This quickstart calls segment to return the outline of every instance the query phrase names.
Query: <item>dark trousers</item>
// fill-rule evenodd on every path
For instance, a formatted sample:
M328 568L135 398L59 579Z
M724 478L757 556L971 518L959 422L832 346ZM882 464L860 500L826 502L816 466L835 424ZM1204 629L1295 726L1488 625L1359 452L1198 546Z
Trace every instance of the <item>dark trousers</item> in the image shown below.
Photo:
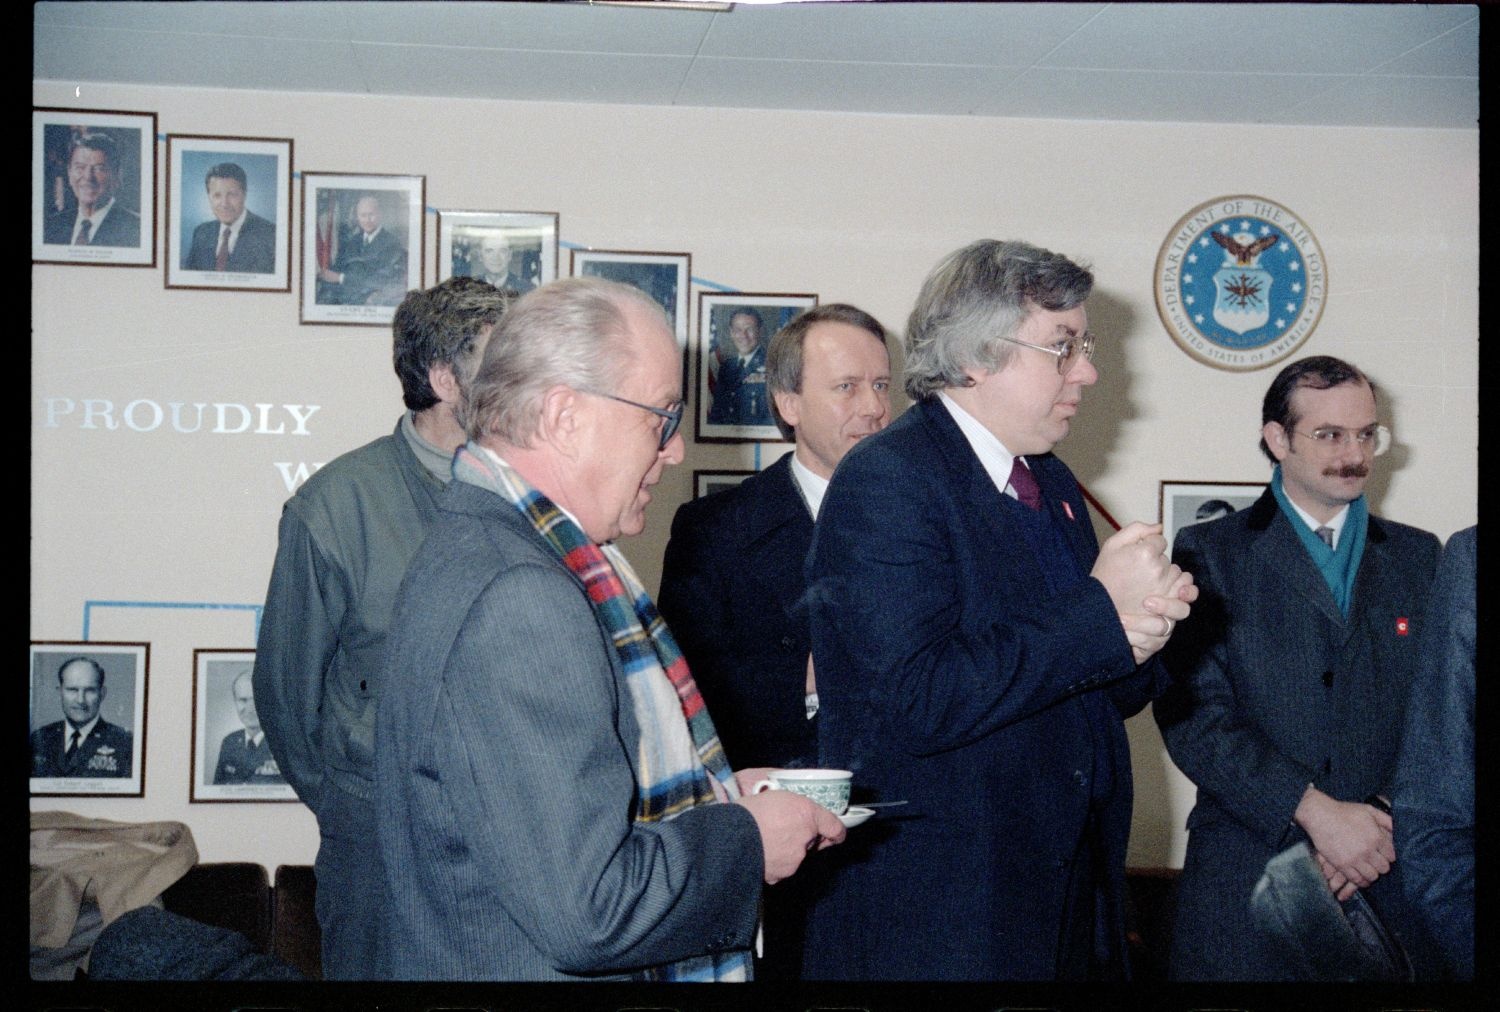
M330 782L326 786L318 814L320 844L314 867L317 883L315 906L321 932L323 976L330 980L386 979L390 976L384 950L384 936L390 914L385 877L377 835L374 803L358 798Z

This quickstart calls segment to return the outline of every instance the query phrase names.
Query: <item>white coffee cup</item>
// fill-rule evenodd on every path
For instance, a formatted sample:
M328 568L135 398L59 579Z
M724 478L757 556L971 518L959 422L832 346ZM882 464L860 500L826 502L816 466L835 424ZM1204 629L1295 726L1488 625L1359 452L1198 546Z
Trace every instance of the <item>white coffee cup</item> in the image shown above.
M833 769L775 769L768 774L768 779L762 780L753 785L750 793L757 794L767 790L786 790L806 797L837 815L842 815L848 810L852 778L852 771Z

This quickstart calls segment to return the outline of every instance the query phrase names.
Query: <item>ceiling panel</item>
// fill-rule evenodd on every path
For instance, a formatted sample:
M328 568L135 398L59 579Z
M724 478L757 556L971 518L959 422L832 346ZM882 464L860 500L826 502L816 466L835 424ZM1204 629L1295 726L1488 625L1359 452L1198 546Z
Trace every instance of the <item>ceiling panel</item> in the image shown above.
M891 3L887 4L830 3L779 7L738 6L732 13L716 16L700 55L778 60L831 60L909 64L962 64L1027 67L1106 8L1107 4L1006 4L1003 17L984 4Z
M675 92L692 62L688 57L610 53L605 54L456 49L452 47L356 44L354 48L367 80L379 82L380 90L399 94L472 97L514 100L641 104L665 104Z
M1040 68L1023 73L1006 91L994 95L991 107L983 111L986 115L1115 120L1274 123L1276 111L1289 107L1304 96L1306 80L1276 75L1185 73Z
M1045 66L1201 72L1284 73L1349 73L1370 69L1474 17L1472 8L1460 6L1335 4L1125 4L1113 4L1043 61Z
M1368 125L1373 118L1382 126L1416 128L1478 129L1479 103L1477 83L1473 79L1429 77L1421 78L1365 75L1339 81L1312 100L1282 111L1276 122L1312 125L1337 124L1355 126Z
M683 105L797 109L857 112L966 115L974 112L974 102L988 92L1004 87L1019 71L1003 68L721 59L701 57L694 62L677 100Z
M1476 129L1480 15L1474 5L1362 4L842 3L736 6L729 12L618 8L583 3L381 2L47 2L34 4L33 74L37 80L662 105L674 104L911 114L1350 125Z
M571 52L694 55L715 16L707 11L627 8L565 3L489 3L478 2L424 3L341 3L336 6L350 8L352 38L361 41Z

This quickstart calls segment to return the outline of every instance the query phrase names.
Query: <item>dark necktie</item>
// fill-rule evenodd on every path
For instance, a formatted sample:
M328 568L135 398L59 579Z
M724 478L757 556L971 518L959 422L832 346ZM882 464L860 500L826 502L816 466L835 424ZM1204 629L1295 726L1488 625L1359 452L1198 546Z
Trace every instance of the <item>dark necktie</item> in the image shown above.
M1334 546L1334 533L1333 529L1327 526L1321 526L1316 529L1315 533L1331 550Z
M71 734L69 741L65 750L65 756L71 756L78 745L80 734L79 729L73 728Z
M229 224L222 227L220 242L217 249L215 270L221 272L226 270L229 253L229 242L231 230Z
M1015 491L1020 502L1033 510L1038 510L1041 505L1041 495L1039 484L1024 463L1022 456L1016 456L1013 460L1013 464L1008 483Z
M92 226L92 219L85 218L80 222L77 235L74 241L74 245L88 245Z

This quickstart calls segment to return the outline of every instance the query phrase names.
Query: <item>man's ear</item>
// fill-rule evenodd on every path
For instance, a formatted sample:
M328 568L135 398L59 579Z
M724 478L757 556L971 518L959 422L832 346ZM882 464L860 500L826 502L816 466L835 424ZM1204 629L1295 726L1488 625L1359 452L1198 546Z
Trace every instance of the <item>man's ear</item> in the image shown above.
M453 405L460 403L461 397L458 383L451 363L435 363L429 367L428 377L431 388L442 403Z
M575 455L584 430L584 402L575 389L559 383L543 393L538 428L541 439L569 457Z
M1277 461L1282 461L1290 451L1289 434L1280 423L1272 421L1265 424L1262 431L1262 436L1266 444Z
M788 391L778 391L773 394L776 407L782 419L786 424L795 429L800 422L800 394Z

